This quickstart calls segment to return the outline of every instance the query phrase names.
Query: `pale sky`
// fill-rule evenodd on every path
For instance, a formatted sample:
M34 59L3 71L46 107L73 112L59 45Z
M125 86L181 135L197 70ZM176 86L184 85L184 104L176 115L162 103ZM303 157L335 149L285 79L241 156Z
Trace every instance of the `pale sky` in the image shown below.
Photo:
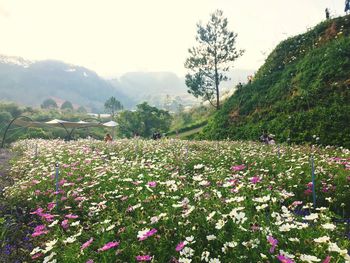
M189 48L195 45L196 25L199 21L207 21L214 10L222 9L229 22L229 28L238 34L237 47L247 50L245 54L234 63L235 68L256 70L263 62L269 52L282 40L290 36L304 32L325 18L324 8L329 7L333 16L344 15L344 0L154 0L0 0L0 54L21 57L32 60L54 59L86 67L105 77L117 76L129 71L171 71L181 76L185 74L184 64Z

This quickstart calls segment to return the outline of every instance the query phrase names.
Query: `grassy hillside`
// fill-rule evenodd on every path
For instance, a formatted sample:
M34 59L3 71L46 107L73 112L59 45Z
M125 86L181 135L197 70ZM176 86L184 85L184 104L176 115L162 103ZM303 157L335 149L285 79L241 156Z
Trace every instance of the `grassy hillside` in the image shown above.
M319 142L323 144L342 145L350 148L350 19L350 15L323 22L304 34L293 37L281 42L269 56L264 64L257 73L252 83L248 84L237 90L234 94L212 118L203 133L203 137L208 138L257 139L264 130L275 135L278 141L305 142L310 142L319 136Z

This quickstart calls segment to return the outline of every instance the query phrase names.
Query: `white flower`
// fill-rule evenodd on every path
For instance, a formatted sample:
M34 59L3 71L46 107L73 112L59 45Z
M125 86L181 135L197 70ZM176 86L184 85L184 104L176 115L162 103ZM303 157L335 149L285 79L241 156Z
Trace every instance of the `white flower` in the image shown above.
M78 221L72 223L71 226L76 226L80 224L80 223L79 219Z
M336 243L329 243L328 251L332 252L336 252L343 256L343 258L346 254L347 256L347 250L345 249L341 250L343 249L340 249Z
M45 257L43 263L47 263L57 254L54 252L52 252L49 256Z
M300 257L300 260L306 262L310 263L315 262L320 262L321 260L319 258L315 257L316 256L302 254Z
M221 261L217 258L214 258L210 259L209 263L221 263Z
M180 255L185 257L188 258L192 257L194 254L194 250L192 248L188 247L184 247L180 252Z
M216 229L222 229L222 228L226 223L227 222L221 219L219 219L215 226Z
M310 220L308 221L314 220L318 218L318 214L314 213L311 213L311 214L304 217L305 220Z
M208 241L215 240L216 238L216 236L214 235L210 235L206 236L206 237Z
M194 166L194 168L195 170L203 168L205 166L202 164L198 164Z
M216 213L216 211L211 212L206 218L208 222L209 221L210 221Z
M195 243L194 238L194 236L188 236L190 237L186 237L185 240L187 243L188 244L194 244Z
M328 243L326 242L330 241L330 237L326 236L324 236L320 237L313 240L317 243Z
M192 259L184 258L179 258L179 263L188 263L192 262Z
M56 220L54 221L49 225L47 226L51 228L52 227L56 225L59 221L60 220Z
M57 239L50 241L45 244L46 247L43 251L44 255L45 254L51 250L52 250L53 246L57 243L58 239Z
M210 252L206 251L203 251L201 256L201 260L207 262L209 261Z
M106 231L109 231L115 228L115 224L110 225L107 229L106 227Z
M41 251L42 251L40 247L36 247L31 251L30 255L34 255L40 252Z
M76 241L76 237L72 236L74 237L69 237L65 240L62 242L66 244L68 243L72 243Z
M322 228L329 230L333 230L337 227L333 224L331 223L325 223L327 224L322 224Z

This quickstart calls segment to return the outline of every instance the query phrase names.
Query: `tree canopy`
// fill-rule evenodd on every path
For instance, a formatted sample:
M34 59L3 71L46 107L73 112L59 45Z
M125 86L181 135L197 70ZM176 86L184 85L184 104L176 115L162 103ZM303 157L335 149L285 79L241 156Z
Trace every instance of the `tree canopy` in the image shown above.
M223 13L221 10L217 10L211 15L210 19L206 25L197 24L197 38L198 46L189 49L190 56L186 59L185 66L190 72L186 75L186 84L189 89L188 92L196 97L202 97L205 101L209 101L211 105L218 109L220 106L220 97L219 86L222 81L228 80L228 77L224 74L232 67L232 63L243 54L244 50L237 50L235 46L237 34L231 31L227 28L228 24L227 18L223 17Z
M150 137L155 131L163 133L168 131L170 127L172 119L171 115L168 112L149 105L145 101L144 103L137 105L137 111L125 111L121 112L117 118L119 132L124 136L131 137L137 134L143 137Z
M54 99L49 98L49 99L44 100L42 104L41 103L41 108L43 109L47 109L58 108L57 104Z
M112 96L105 102L104 106L107 113L111 114L112 117L114 117L116 113L117 112L123 109L123 106L120 101L116 99L116 98Z
M64 110L73 110L73 106L71 102L70 101L66 101L61 105L61 109Z

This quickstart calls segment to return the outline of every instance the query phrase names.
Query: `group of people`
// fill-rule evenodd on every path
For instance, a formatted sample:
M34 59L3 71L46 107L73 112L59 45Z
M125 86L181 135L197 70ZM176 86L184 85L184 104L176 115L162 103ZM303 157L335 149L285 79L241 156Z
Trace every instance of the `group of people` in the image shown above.
M271 145L275 144L274 135L272 134L268 134L264 132L260 137L260 142Z
M155 140L161 139L162 135L158 132L154 132L152 136L152 139Z
M350 13L350 0L345 0L345 8L344 12L347 14ZM327 20L330 19L330 12L328 8L325 9L326 18Z

